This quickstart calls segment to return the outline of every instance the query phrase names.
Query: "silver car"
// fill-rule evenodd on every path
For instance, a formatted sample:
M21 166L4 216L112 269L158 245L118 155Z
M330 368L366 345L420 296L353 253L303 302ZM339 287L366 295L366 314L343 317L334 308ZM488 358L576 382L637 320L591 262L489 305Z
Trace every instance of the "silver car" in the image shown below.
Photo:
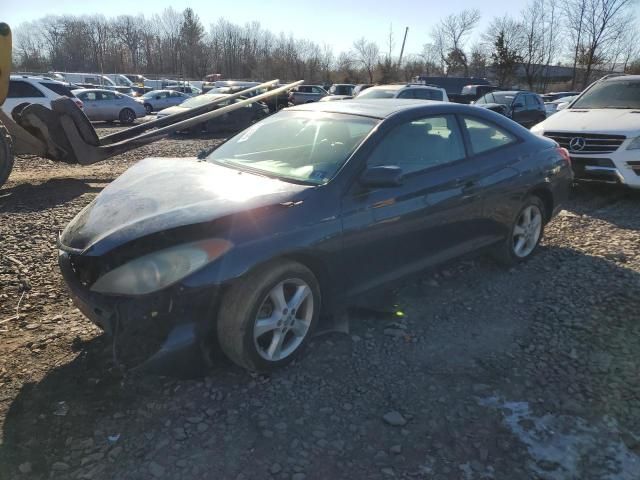
M156 90L148 92L138 99L143 105L148 115L149 114L154 111L159 111L166 108L178 105L191 97L191 95L185 93L164 89L166 90Z
M103 89L77 89L73 91L74 95L82 101L84 105L84 112L91 121L112 121L117 120L123 124L130 124L134 122L136 118L144 117L146 113L144 106L142 104L131 97L114 91Z

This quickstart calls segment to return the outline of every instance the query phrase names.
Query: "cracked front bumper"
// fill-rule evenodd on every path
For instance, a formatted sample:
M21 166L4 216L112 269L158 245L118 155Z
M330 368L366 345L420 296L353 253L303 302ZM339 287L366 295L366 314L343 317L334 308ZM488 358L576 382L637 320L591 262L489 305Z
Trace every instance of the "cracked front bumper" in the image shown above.
M90 291L79 279L70 254L59 250L59 264L73 302L81 312L112 338L115 344L119 362L132 369L156 374L183 376L197 375L203 369L202 343L213 335L218 301L218 288L188 289L178 285L149 295L133 297L104 295Z

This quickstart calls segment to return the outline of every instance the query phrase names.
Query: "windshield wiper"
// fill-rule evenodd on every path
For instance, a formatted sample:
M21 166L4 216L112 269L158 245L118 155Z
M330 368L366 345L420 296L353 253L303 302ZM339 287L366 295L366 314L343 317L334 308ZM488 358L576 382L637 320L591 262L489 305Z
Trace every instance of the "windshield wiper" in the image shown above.
M320 183L284 176L277 175L276 173L251 167L241 163L219 159L208 159L205 161L211 161L220 165L240 171L257 175L290 183L312 186L322 185Z

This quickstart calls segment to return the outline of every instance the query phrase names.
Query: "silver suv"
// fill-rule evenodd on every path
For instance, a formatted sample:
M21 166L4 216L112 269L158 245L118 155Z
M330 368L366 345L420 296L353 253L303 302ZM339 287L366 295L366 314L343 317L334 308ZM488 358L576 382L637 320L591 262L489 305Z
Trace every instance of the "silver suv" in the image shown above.
M330 94L320 86L316 85L300 85L294 90L289 94L289 101L295 105L314 102L315 102L326 96Z

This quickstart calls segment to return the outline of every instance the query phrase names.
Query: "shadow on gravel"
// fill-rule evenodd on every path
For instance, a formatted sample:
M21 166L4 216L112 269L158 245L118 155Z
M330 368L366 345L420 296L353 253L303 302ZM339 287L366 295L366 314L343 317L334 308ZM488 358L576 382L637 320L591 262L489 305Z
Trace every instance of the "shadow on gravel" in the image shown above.
M629 215L624 212L620 212L620 204L628 204L629 208L640 208L640 190L635 190L618 185L596 184L579 184L573 187L571 194L571 206L567 209L577 215L586 215L593 218L597 218L623 228L640 228L640 215Z
M381 318L360 318L354 330L361 340L347 345L347 356L334 357L326 352L336 348L333 341L319 338L321 349L311 349L300 362L273 375L281 384L286 381L292 387L281 390L275 402L250 390L262 380L224 363L199 382L148 377L123 379L108 374L108 342L101 337L80 346L80 352L74 360L51 371L38 383L25 385L11 404L5 420L0 451L0 478L74 478L90 469L85 452L92 449L102 452L88 461L102 463L108 470L142 465L160 431L185 424L188 415L210 416L215 431L220 400L233 407L234 416L244 419L251 414L251 401L259 402L268 414L279 405L293 406L306 401L313 413L324 406L338 413L357 381L367 392L366 400L358 400L368 418L380 416L382 390L388 386L389 398L415 413L406 453L406 468L416 468L430 446L423 441L437 434L444 445L453 445L434 454L434 462L461 462L452 454L468 459L467 433L487 448L498 478L528 478L507 473L515 466L525 468L521 458L511 458L495 446L495 434L518 443L499 423L477 431L464 415L450 416L450 411L463 412L478 394L474 385L481 377L483 391L497 392L519 401L543 401L551 406L550 415L569 412L587 419L609 415L621 418L628 405L640 412L640 388L635 367L640 349L636 323L640 305L635 286L640 286L640 274L613 262L565 248L545 247L528 263L508 272L479 263L441 280L440 285L430 286L426 277L408 284L400 293L400 301L407 304L409 335L421 338L416 344L389 335ZM204 468L215 469L220 455L240 455L254 446L257 433L242 419L201 461ZM491 337L507 322L521 322L528 337L514 347L513 339L497 343ZM375 421L361 441L373 442L388 435L388 426ZM203 452L197 436L177 438L191 455ZM287 449L287 435L255 443L260 448ZM324 399L315 391L302 398L295 396L309 387L310 377L323 382ZM538 478L594 478L576 462L578 471L559 477L553 473ZM243 461L249 469L258 462L267 461L259 449ZM372 458L360 455L354 450L355 467L366 469ZM511 285L524 296L520 299L485 288L499 290ZM116 459L111 456L117 441L131 446ZM19 466L28 461L33 472L28 476L16 477ZM355 433L344 428L339 434L348 442L360 442ZM438 372L424 372L421 366L438 365ZM468 358L462 371L453 357ZM589 457L590 451L574 453L583 460ZM498 301L484 295L495 293L502 296ZM331 458L320 455L318 462L332 462ZM175 438L167 440L167 449L177 442ZM120 475L91 478L124 478ZM362 350L369 341L372 349ZM299 427L308 432L312 425ZM530 453L533 462L541 461ZM462 375L449 374L458 369Z
M0 191L0 212L7 212L12 213L30 211L40 211L72 200L86 193L99 193L105 185L95 186L91 184L108 184L113 178L104 179L86 178L55 178L39 184L33 184L23 183Z

